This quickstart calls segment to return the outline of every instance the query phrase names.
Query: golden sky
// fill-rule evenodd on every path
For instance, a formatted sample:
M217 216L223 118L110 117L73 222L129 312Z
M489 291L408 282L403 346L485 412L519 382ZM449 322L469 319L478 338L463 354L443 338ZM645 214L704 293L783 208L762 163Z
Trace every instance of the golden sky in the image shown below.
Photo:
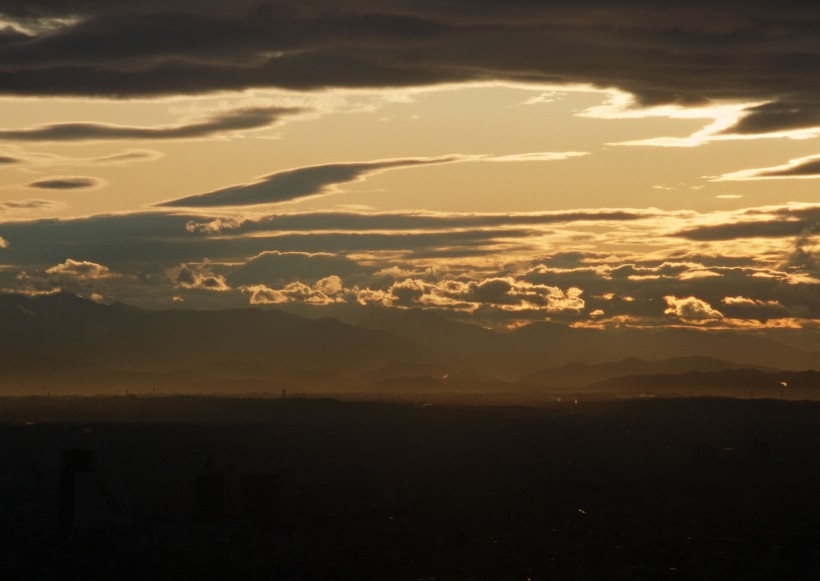
M798 10L789 3L698 5L659 12L643 3L612 13L611 3L465 3L308 2L303 5L205 2L190 12L185 3L148 2L136 8L99 0L70 4L38 0L0 13L0 223L0 289L33 294L66 290L104 302L123 301L148 307L266 305L291 306L428 308L495 327L547 320L590 326L681 325L722 329L801 328L814 333L820 313L818 238L820 231L820 101L815 76L819 42L800 24L818 19L817 9Z

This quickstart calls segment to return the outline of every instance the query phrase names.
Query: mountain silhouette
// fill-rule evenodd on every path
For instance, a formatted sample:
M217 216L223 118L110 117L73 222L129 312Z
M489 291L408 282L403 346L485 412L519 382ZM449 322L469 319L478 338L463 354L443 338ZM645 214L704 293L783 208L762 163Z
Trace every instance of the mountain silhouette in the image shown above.
M301 386L316 390L334 390L383 385L420 384L443 389L469 390L471 381L477 390L507 389L506 381L534 387L577 387L627 375L674 374L693 371L710 372L749 368L767 371L778 369L797 371L818 367L819 353L800 350L767 338L739 333L691 331L682 329L618 330L577 329L552 323L534 323L507 333L452 320L437 313L415 309L365 310L355 326L330 317L311 318L272 308L247 308L209 311L188 309L144 310L121 304L103 305L65 292L42 296L0 295L0 386L4 391L42 389L93 391L211 388Z

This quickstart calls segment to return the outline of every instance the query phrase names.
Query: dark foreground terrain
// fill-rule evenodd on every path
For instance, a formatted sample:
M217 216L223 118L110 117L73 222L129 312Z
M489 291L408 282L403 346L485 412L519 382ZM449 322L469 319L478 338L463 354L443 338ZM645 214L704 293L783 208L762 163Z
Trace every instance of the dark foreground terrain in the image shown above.
M820 403L767 400L682 399L557 404L548 408L440 406L299 399L121 398L28 398L0 400L0 577L4 579L616 579L702 578L788 579L813 578L820 565ZM76 475L76 489L66 489L66 450L81 450L73 458L94 458L93 471Z

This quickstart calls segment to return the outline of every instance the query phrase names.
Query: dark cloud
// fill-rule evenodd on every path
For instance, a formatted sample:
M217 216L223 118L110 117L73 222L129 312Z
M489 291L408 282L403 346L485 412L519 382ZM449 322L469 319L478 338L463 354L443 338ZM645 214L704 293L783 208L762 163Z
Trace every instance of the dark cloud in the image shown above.
M798 163L786 168L759 172L756 176L763 177L790 177L799 176L803 177L812 176L820 176L820 158L815 158Z
M172 278L174 285L180 288L189 289L196 289L215 292L226 292L230 290L230 286L226 282L223 276L214 274L202 267L194 268L184 265L180 267Z
M236 231L244 233L270 231L293 230L419 230L430 230L456 228L478 228L512 226L532 226L578 222L609 222L632 221L650 218L658 214L654 212L647 212L623 210L590 210L588 211L480 214L414 213L407 212L381 213L327 212L293 213L272 215L252 221L247 221L236 227Z
M524 228L491 228L399 233L364 230L351 232L339 231L312 233L291 232L248 236L215 236L191 230L190 223L206 223L206 217L146 212L142 213L102 215L66 220L54 219L0 223L0 234L10 245L3 259L19 265L38 265L59 263L69 258L86 260L109 265L119 265L123 263L157 265L197 261L207 258L218 260L246 259L267 251L321 253L366 252L379 251L410 252L428 249L459 247L479 251L505 240L529 238L534 231Z
M2 155L0 155L0 166L5 165L20 163L21 161L20 159L8 156Z
M746 110L746 115L734 126L727 129L722 133L757 134L808 127L820 127L820 103L814 102L796 102L787 100L762 104Z
M787 258L784 266L815 273L820 276L820 251L813 249L812 245L815 239L820 233L820 220L808 227L795 239L793 250Z
M820 117L820 77L816 74L819 44L820 5L798 0L766 0L711 2L700 0L677 5L641 0L568 0L503 2L499 0L427 0L384 2L365 0L300 2L239 0L227 4L213 1L157 0L141 2L29 0L3 3L3 11L11 18L27 18L31 35L8 30L0 40L0 90L6 94L144 96L268 87L292 89L400 86L497 79L543 83L586 83L629 90L644 104L700 104L723 98L760 103L732 131L751 133L816 126ZM38 34L37 23L60 17L76 17L76 21Z
M701 241L710 241L731 240L741 238L776 238L802 236L807 232L814 232L820 224L820 207L815 206L806 208L792 209L786 208L764 214L762 218L732 222L721 224L695 227L677 232L676 235L687 239ZM755 216L752 211L747 215Z
M733 223L698 227L681 231L677 235L691 240L704 241L710 241L731 240L741 238L774 238L791 237L800 235L806 226L798 222L773 221L760 221L744 223Z
M820 156L815 155L803 158L792 160L786 164L773 167L745 170L724 175L717 179L723 181L754 179L779 178L801 178L820 177Z
M359 180L368 175L384 170L433 164L450 163L461 159L457 156L439 158L398 159L356 163L341 163L304 167L275 173L265 177L256 183L233 186L212 192L191 196L158 204L165 207L211 207L257 205L284 202L325 193L333 185Z
M40 180L27 184L27 187L39 189L56 190L68 190L85 189L97 187L102 183L99 179L90 177L76 176L64 177Z
M63 205L58 202L50 200L34 199L29 199L27 200L7 200L0 203L0 213L15 211L50 210L52 210Z
M31 128L0 131L0 139L22 141L65 141L69 142L107 140L130 140L141 139L148 140L200 138L237 131L262 128L272 125L284 117L304 112L303 108L283 107L254 107L227 111L214 114L202 120L180 125L149 127L124 126L92 123L61 123Z

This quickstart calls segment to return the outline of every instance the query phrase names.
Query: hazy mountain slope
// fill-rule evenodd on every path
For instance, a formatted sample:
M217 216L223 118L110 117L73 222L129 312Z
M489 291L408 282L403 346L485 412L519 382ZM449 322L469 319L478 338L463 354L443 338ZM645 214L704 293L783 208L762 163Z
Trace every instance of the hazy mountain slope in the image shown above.
M413 346L385 332L358 328L328 318L313 320L273 310L245 309L218 311L171 310L167 311L137 311L115 306L105 306L66 295L33 298L6 296L0 298L0 345L9 353L49 354L60 358L90 361L110 366L140 370L166 370L210 363L216 360L264 363L275 367L339 369L358 372L384 362L413 354Z
M814 371L790 372L786 371L770 372L754 369L737 369L715 372L703 372L691 371L677 374L637 375L614 378L586 386L583 391L595 391L619 393L644 392L656 393L661 395L675 393L680 395L693 394L703 394L748 397L816 397L820 392L820 372Z
M737 364L732 362L708 357L690 356L651 361L631 357L616 361L591 365L576 363L542 370L522 377L519 383L565 388L575 388L617 377L632 375L647 375L676 374L690 371L711 372L745 368L754 368L766 371L773 371L775 369Z

